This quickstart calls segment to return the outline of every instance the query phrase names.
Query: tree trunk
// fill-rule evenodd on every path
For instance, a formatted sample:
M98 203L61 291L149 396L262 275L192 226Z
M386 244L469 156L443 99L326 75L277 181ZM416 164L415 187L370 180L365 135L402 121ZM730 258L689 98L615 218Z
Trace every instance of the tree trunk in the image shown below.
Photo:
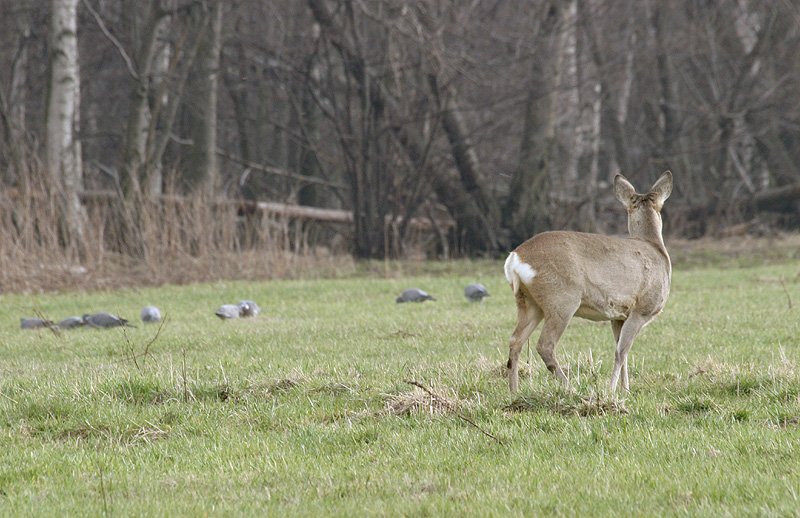
M503 209L503 226L510 230L510 240L513 247L537 233L551 229L552 225L551 210L551 195L556 122L558 115L558 87L561 77L561 63L554 55L561 16L562 3L558 0L547 3L542 9L543 15L536 28L545 47L533 57L523 114L524 119L519 148L518 164L511 180L508 197Z
M215 194L220 184L217 154L217 98L218 94L220 57L222 41L222 26L223 4L222 0L212 0L208 8L209 21L205 36L200 43L197 57L196 86L191 102L191 134L193 143L185 174L188 188L201 190L207 195Z
M580 231L596 232L596 200L599 166L601 115L603 106L611 104L607 83L603 78L602 63L593 58L599 53L596 41L589 41L586 31L578 31L576 36L577 44L576 48L577 84L579 103L579 117L577 130L578 142L574 152L578 157L578 172L579 184L576 190L578 195L575 228ZM597 2L593 0L583 0L576 3L576 25L580 28L584 23L586 16L597 10Z
M676 90L674 70L670 55L664 11L667 9L666 4L656 1L648 0L646 7L648 11L649 24L653 46L657 50L655 56L657 76L658 102L658 125L660 132L659 138L660 142L659 151L656 158L660 163L661 169L675 169L677 165L686 179L682 182L676 182L676 191L680 192L683 185L697 187L692 190L692 196L707 202L706 190L702 188L703 182L701 177L696 173L696 169L688 160L688 154L683 152L680 117L676 109L681 103L680 95ZM674 164L679 160L683 160L682 164Z
M442 93L436 74L431 73L428 77L430 88L439 105L443 129L448 139L456 168L459 174L460 182L464 190L474 202L475 208L474 217L480 222L480 226L486 230L485 234L480 236L473 240L470 234L470 248L474 247L487 248L491 251L498 250L500 241L499 230L499 207L489 196L488 191L483 181L477 154L469 138L465 120L456 102L456 92L454 88L446 88Z
M600 9L596 3L589 1L587 5L581 3L580 23L583 28L587 41L588 50L599 79L597 86L601 93L599 97L600 111L597 116L605 115L602 122L608 127L611 137L615 161L623 174L628 175L632 174L630 160L628 154L628 141L625 131L624 123L627 117L627 99L630 94L630 74L629 70L632 66L633 56L629 54L623 90L617 94L616 103L613 94L615 90L608 79L607 66L607 60L600 51L599 32L592 19L592 9Z
M0 180L7 185L16 185L24 190L27 186L25 136L27 132L26 125L27 78L28 56L28 41L31 31L29 18L25 17L18 22L20 27L17 47L14 58L11 64L10 79L10 91L7 99L1 87L0 90L0 161L5 153L9 159L9 166L0 173Z
M129 115L122 153L122 161L120 173L120 186L126 199L131 199L136 195L147 194L152 187L152 182L148 180L145 162L145 150L151 116L148 100L150 95L153 64L156 55L159 35L163 28L167 14L159 9L157 0L151 0L144 10L147 14L143 21L139 19L139 11L131 13L133 29L133 33L139 35L139 41L135 42L135 56L136 69L131 83Z
M65 244L83 247L85 227L83 211L79 197L83 181L81 146L79 135L79 118L80 84L77 33L77 10L78 0L52 0L50 63L51 69L49 97L47 111L47 165L51 180L51 186L56 194L63 219Z
M575 201L578 197L578 162L582 146L580 127L580 83L578 75L579 63L577 24L577 0L569 0L562 12L560 44L555 58L563 60L561 82L558 86L561 91L560 103L562 115L560 124L557 129L559 140L563 141L568 151L555 184L559 205L567 210L557 211L557 228L565 228L574 217Z
M155 104L150 120L146 148L146 169L149 173L149 181L144 184L151 186L150 194L156 194L161 191L163 160L172 132L178 111L182 101L185 87L190 71L195 61L200 43L203 39L208 23L208 17L203 17L198 20L190 20L185 23L175 45L170 50L170 56L165 79L159 84L154 96Z

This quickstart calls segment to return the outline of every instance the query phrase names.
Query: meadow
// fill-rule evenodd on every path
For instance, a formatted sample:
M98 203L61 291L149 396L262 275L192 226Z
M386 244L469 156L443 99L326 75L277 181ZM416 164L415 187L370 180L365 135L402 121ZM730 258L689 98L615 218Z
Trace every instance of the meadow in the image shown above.
M572 382L569 390L553 380L534 350L537 330L524 350L520 394L509 394L503 366L517 313L499 261L379 265L346 278L227 282L104 291L0 295L0 516L800 516L800 346L798 261L789 259L760 264L677 264L670 298L662 315L640 333L629 358L631 392L610 395L606 387L614 359L610 325L574 319L557 350ZM61 332L19 330L19 317L32 316L34 308L53 320L105 309L130 319L137 328ZM263 308L257 318L222 322L213 315L218 305L252 298ZM396 295L414 285L437 297L437 302L395 304ZM462 289L470 282L483 282L493 296L479 304L467 302ZM162 326L138 322L139 309L148 304L157 305L166 316Z

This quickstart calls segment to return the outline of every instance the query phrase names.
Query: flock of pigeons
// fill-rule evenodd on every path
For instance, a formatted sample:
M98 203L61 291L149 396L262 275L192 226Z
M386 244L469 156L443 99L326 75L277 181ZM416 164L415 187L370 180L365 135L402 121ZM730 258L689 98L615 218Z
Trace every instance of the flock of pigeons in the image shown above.
M40 318L21 318L20 329L27 329L52 328L67 329L87 326L97 329L104 329L122 326L135 327L130 324L128 320L107 312L98 312L98 313L67 317L58 323ZM223 320L253 317L257 316L261 309L253 300L243 300L236 304L224 304L214 314ZM405 289L396 300L397 303L412 302L423 302L427 300L437 300L421 289L415 288ZM466 298L472 302L480 302L490 294L482 284L477 283L466 286L465 293ZM160 310L154 306L145 306L141 312L141 320L145 323L155 323L161 320Z
M104 329L122 326L135 327L130 324L128 320L107 312L100 312L92 314L85 314L82 316L73 316L67 317L58 323L40 318L20 318L20 329L35 329L44 328L73 329L78 327L87 326L97 329ZM141 318L144 323L154 323L161 320L161 314L159 309L154 306L147 306L141 310Z
M421 289L415 288L411 288L403 291L400 297L396 299L396 303L415 302L423 302L427 300L435 301L436 299ZM465 297L472 302L481 302L485 297L490 296L485 287L482 284L476 283L466 286L465 291Z

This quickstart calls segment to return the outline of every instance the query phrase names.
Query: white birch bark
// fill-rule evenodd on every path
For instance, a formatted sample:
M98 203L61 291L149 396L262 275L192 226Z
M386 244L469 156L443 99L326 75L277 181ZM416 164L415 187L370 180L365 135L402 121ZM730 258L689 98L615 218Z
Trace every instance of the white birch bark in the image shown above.
M593 9L592 4L579 6L577 1L573 0L564 12L562 41L559 55L565 62L561 88L559 138L566 152L561 180L556 185L562 211L555 224L560 227L569 226L588 231L594 230L594 205L593 200L598 173L598 159L600 143L601 103L601 88L597 76L597 71L586 44L581 45L579 31L580 9Z
M83 180L79 123L80 84L77 35L77 7L79 0L52 0L52 12L50 32L50 58L51 62L50 95L48 101L46 158L53 189L59 196L68 235L72 243L82 243L84 232L84 220L79 197Z
M136 18L140 13L132 13L134 26L142 37L136 44L136 71L131 83L130 108L122 157L122 168L121 187L127 197L137 194L154 195L160 193L161 178L158 174L150 175L151 171L147 171L145 161L146 145L150 129L151 116L148 98L151 88L151 80L158 49L158 39L164 29L167 18L158 8L156 2L140 8L147 14L141 20ZM135 26L141 23L141 28Z

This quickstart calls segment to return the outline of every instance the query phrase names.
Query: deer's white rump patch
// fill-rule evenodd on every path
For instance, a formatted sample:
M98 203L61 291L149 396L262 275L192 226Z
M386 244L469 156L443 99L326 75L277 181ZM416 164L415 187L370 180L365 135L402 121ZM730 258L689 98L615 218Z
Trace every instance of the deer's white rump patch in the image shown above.
M515 294L518 291L520 282L524 284L530 283L535 276L537 272L528 264L520 261L518 254L515 252L511 252L506 261L504 267L505 275L508 281L511 285Z

